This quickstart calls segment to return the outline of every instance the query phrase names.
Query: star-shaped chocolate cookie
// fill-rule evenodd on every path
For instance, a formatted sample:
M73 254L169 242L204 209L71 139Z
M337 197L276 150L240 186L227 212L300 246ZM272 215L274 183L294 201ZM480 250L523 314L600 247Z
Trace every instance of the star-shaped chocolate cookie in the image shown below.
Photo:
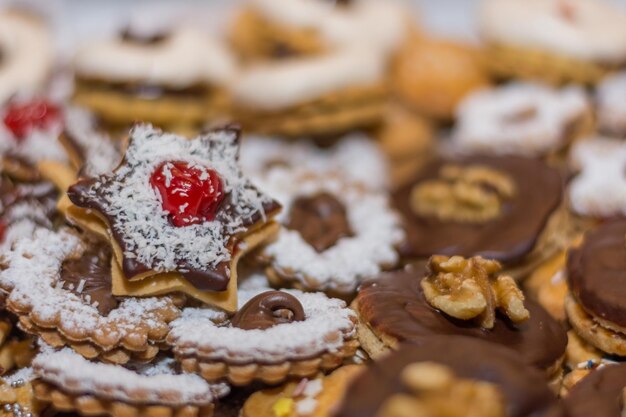
M190 140L173 134L165 133L147 124L139 124L131 130L127 149L123 161L112 173L81 180L69 188L68 195L74 205L84 210L85 217L73 215L74 220L82 226L100 232L105 225L114 250L113 275L113 292L117 295L153 295L180 290L200 300L233 310L236 290L236 265L240 256L269 237L278 227L270 220L281 209L279 204L256 189L242 173L238 163L239 129L234 127L217 129Z

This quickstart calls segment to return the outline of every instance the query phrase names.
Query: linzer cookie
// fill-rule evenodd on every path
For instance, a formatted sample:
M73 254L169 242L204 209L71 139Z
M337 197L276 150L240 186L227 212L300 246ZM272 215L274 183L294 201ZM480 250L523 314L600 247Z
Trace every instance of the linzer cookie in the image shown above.
M494 75L500 78L510 78L535 79L551 83L562 83L594 84L602 80L607 73L623 67L626 60L626 17L620 9L607 1L568 0L564 1L538 0L489 0L482 3L480 14L480 31L488 46L488 64Z
M498 263L478 257L467 259L459 257L434 256L425 268L424 264L410 265L403 270L382 274L376 280L363 284L352 306L360 317L359 338L364 349L375 358L392 349L397 349L402 342L418 344L436 335L460 335L476 338L514 350L526 363L543 370L554 381L558 381L561 375L560 367L565 351L567 340L563 327L535 302L526 299L510 276L500 273Z
M330 136L376 125L382 120L388 96L387 73L392 57L409 31L410 22L403 9L393 2L360 1L347 3L339 7L323 2L302 0L273 2L261 0L250 2L251 9L244 12L242 20L235 23L233 37L236 50L253 62L245 65L234 79L230 87L235 117L252 131L296 137L309 136ZM305 38L315 39L310 46L302 48L295 45ZM277 37L273 32L273 27L284 28L295 35L285 35L281 28Z
M364 372L354 378L347 389L344 399L333 415L339 417L443 416L458 417L476 416L489 417L556 417L565 415L556 397L550 390L541 373L529 367L512 351L479 340L456 336L435 336L415 346L406 346L374 363Z
M137 125L130 132L129 144L122 162L112 173L81 180L69 188L68 195L74 206L67 209L67 217L79 226L108 237L113 248L112 275L112 290L114 295L149 296L181 291L201 301L232 311L237 304L237 265L239 258L275 233L278 226L271 221L281 207L275 201L258 191L242 174L238 164L238 145L239 131L235 128L218 129L191 140L158 130L149 125Z
M55 208L57 196L57 192L52 184L40 181L27 183L19 182L3 175L0 179L0 251L6 251L20 238L32 236L35 230L39 228L52 229L58 216Z
M453 137L452 145L461 151L480 152L490 154L553 157L559 156L572 143L590 132L592 115L590 105L582 88L570 87L555 89L538 84L518 82L491 89L484 89L471 94L463 100L457 109L457 122Z
M234 60L223 46L208 35L192 28L170 29L143 35L131 26L116 38L90 43L77 52L74 63L77 80L74 101L78 104L92 109L107 123L114 126L125 126L137 120L151 122L174 129L191 129L200 127L203 123L223 116L228 110L228 102L224 93L224 86L235 71Z
M306 378L290 382L281 387L265 389L252 394L243 406L241 413L242 417L326 417L332 414L342 400L350 381L363 371L364 367L356 365L347 365L336 370L327 376L321 374L312 379Z
M52 404L56 410L73 411L86 415L97 415L151 417L161 416L170 417L209 417L213 415L214 403L230 391L225 383L209 384L196 375L177 374L172 358L163 358L152 364L127 367L91 362L68 349L57 351L45 351L36 357L33 363L34 374L37 379L33 382L35 395L40 402Z
M86 358L97 358L108 362L125 363L132 359L149 361L158 353L169 330L168 323L179 316L180 311L176 306L175 299L169 296L146 298L117 298L111 294L111 251L107 244L84 240L69 231L54 232L42 229L36 232L32 238L18 241L12 250L4 255L3 269L0 275L0 288L7 293L6 308L19 317L19 326L27 332L38 336L47 343L57 347L70 346Z
M522 277L539 264L570 242L571 227L568 212L563 206L563 179L557 170L536 159L520 157L470 156L466 157L442 159L431 163L410 183L393 193L394 204L403 216L407 239L400 249L401 255L407 259L424 259L435 254L469 256L483 256L501 262L507 271L516 278Z
M623 302L624 298L623 284L626 280L626 221L620 220L605 223L586 234L581 245L569 251L567 263L567 280L570 292L565 303L566 310L569 321L575 331L584 341L606 353L626 357L626 307Z
M393 266L400 260L395 248L402 242L404 237L399 218L391 209L386 195L381 192L372 192L333 176L300 173L285 170L269 172L266 177L256 180L260 187L269 194L275 196L285 209L277 219L283 226L275 240L262 248L258 256L267 267L267 273L271 281L278 286L291 285L304 290L319 290L342 296L350 296L363 279L377 275L382 270Z
M173 347L174 355L186 372L195 372L210 381L226 378L235 385L246 385L257 379L274 385L290 377L306 377L314 375L321 370L330 370L340 366L344 358L353 356L358 346L356 338L356 316L341 300L331 299L320 293L305 293L295 290L269 291L244 291L240 296L240 309L230 320L224 313L209 309L186 308L181 318L171 323L171 331L166 341Z
M294 172L312 174L310 173L337 176L348 182L357 184L368 189L377 190L385 189L388 185L388 177L387 172L389 167L379 147L367 135L359 133L351 133L340 138L337 143L326 148L320 148L313 143L304 139L296 142L281 140L270 137L256 136L244 137L241 147L241 163L244 173L254 179L267 177L272 172L279 172L286 171L284 175L290 175Z
M43 87L51 73L54 59L53 54L54 49L51 35L46 25L37 15L24 12L14 8L5 8L0 14L0 25L3 29L0 41L1 46L0 89L0 103L4 103L16 94L32 93Z
M0 126L0 153L2 157L2 171L14 178L24 181L31 181L41 179L35 165L42 161L53 161L64 163L68 161L67 155L58 138L63 128L63 114L60 106L48 100L41 98L33 98L28 100L17 99L7 104L0 112L1 121Z

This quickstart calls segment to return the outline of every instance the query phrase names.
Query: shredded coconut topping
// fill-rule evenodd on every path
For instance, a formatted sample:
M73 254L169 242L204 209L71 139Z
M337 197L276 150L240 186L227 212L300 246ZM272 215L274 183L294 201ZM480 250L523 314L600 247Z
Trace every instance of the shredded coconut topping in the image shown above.
M68 159L65 150L58 140L62 127L60 123L45 130L37 129L32 131L24 138L17 139L9 129L2 123L0 123L0 154L5 155L14 155L32 164L45 160L67 162ZM0 113L0 121L4 118L5 110Z
M264 174L269 170L301 171L312 172L319 174L334 174L345 179L371 189L384 189L388 182L386 161L382 152L372 139L363 134L353 133L344 137L333 147L325 150L317 147L311 142L302 140L288 142L268 137L246 137L242 143L241 152L241 164L245 173L253 178Z
M313 195L320 192L327 192L334 196L345 206L347 219L354 236L340 238L332 247L318 253L309 243L304 240L298 231L282 228L276 240L265 247L262 253L272 259L271 263L274 268L299 281L307 288L336 290L342 292L353 292L361 280L372 277L381 272L382 267L395 264L399 259L395 248L405 238L398 215L389 207L388 198L381 192L371 192L360 189L333 177L312 176L299 178L293 173L280 169L270 171L258 181L260 188L272 195L282 204L284 210L277 218L283 224L287 223L292 203L299 197Z
M584 114L590 106L583 90L578 87L569 87L559 90L536 84L517 82L498 88L482 90L472 94L461 103L457 110L457 124L453 136L454 144L468 151L501 154L517 154L534 156L557 150L566 143L568 127Z
M88 176L95 176L111 172L117 165L120 161L121 157L120 153L114 145L110 136L103 131L96 128L96 122L95 117L92 113L85 109L73 106L68 106L64 109L65 125L65 130L84 154L83 169L84 174Z
M133 258L157 272L177 271L181 260L193 268L201 270L229 261L231 256L228 246L231 237L247 230L247 223L256 218L265 219L264 204L269 204L272 200L255 189L243 175L238 164L238 132L228 129L211 132L192 140L172 134L165 133L146 124L136 126L131 130L130 141L123 164L111 174L99 177L87 192L86 199L98 203L111 219L111 227L123 238L124 257ZM215 220L177 228L169 223L167 212L162 208L160 196L151 186L150 177L160 164L170 161L183 161L202 170L214 169L221 178L229 209L218 211Z
M220 313L211 313L211 309L186 308L181 317L170 324L171 330L168 340L174 347L175 354L183 356L196 355L209 360L221 360L233 363L246 363L259 361L266 363L279 363L289 360L303 359L326 352L335 352L343 346L345 339L355 337L355 313L341 300L328 298L323 293L306 293L295 290L282 290L296 297L304 307L305 321L280 324L264 330L245 330L232 327L225 321L221 321ZM250 299L265 290L239 291L239 305L240 309Z
M622 137L626 136L626 100L623 99L626 97L626 72L622 72L615 75L608 77L601 82L597 89L597 116L598 124L601 130Z
M135 371L121 366L88 361L68 348L40 353L33 361L34 372L39 377L65 391L77 394L91 394L98 397L133 403L147 403L172 406L180 406L189 404L201 406L209 404L219 398L228 394L229 388L225 383L209 384L197 375L176 373L171 359L163 359L156 363L139 366Z
M594 138L576 143L571 152L570 161L573 168L580 171L579 175L571 182L570 191L571 204L574 211L583 215L599 217L607 217L626 214L626 141L603 138Z
M124 298L116 309L112 310L107 317L103 317L95 306L91 305L79 296L64 288L60 281L60 272L63 261L70 256L81 252L85 248L79 238L66 230L55 232L39 228L32 238L23 239L14 244L13 249L4 255L5 268L0 274L0 288L9 292L8 301L16 304L39 319L49 321L57 321L61 328L92 335L99 332L110 331L118 332L120 337L133 336L139 328L152 328L165 325L159 313L166 309L174 308L170 297L136 298Z

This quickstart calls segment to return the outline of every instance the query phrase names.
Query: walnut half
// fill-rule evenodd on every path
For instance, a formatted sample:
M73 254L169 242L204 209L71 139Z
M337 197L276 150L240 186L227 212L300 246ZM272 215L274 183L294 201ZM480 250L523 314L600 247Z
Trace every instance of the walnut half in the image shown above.
M384 402L376 417L506 417L506 409L502 394L495 384L474 380L457 378L449 367L433 362L420 362L407 365L401 373L401 379L408 393L395 395Z
M488 329L494 328L496 309L498 309L514 323L522 322L529 319L530 315L524 304L525 297L512 277L505 275L497 275L501 270L501 265L496 261L484 259L480 257L465 258L458 256L450 257L438 255L430 257L427 268L427 275L420 283L427 301L430 305L455 318L463 320L478 319L481 327Z
M411 191L410 204L413 212L421 216L433 216L443 221L453 221L471 223L482 223L498 217L502 212L505 201L511 199L515 194L515 185L512 179L504 173L489 167L480 165L463 166L452 164L447 164L442 167L437 178L418 183Z

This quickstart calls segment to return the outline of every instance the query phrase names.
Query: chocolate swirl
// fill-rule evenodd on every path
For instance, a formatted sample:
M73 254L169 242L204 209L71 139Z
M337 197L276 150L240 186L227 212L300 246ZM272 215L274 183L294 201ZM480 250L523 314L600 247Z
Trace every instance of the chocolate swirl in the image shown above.
M404 346L399 350L373 363L351 383L335 417L375 417L383 403L395 394L409 392L401 381L402 370L409 364L423 362L434 362L448 367L460 378L489 382L495 384L504 397L508 417L552 417L563 416L562 410L556 398L547 385L543 373L529 367L519 359L517 354L502 347L471 338L455 336L434 336L421 342L416 346Z
M264 330L279 324L290 323L296 321L303 321L305 317L304 311L302 306L298 299L292 295L281 291L268 291L257 295L248 301L233 317L231 321L232 326L242 329L247 330L259 329Z
M473 322L451 318L430 306L425 298L420 284L426 266L422 263L402 270L383 274L376 279L363 285L356 299L360 316L366 322L377 332L400 341L420 344L425 340L436 335L459 335L477 338L506 347L517 352L525 362L539 368L548 369L556 363L564 354L567 342L566 334L562 326L556 321L539 305L531 300L526 300L525 305L530 313L530 320L516 325L498 313L493 329L488 330L482 329Z
M400 249L401 255L410 259L427 258L435 254L452 256L457 255L465 257L479 256L500 261L506 265L520 263L533 249L549 218L561 203L563 191L563 180L557 170L548 166L539 160L521 157L499 157L473 156L465 158L435 161L425 168L413 182L401 188L393 194L393 202L404 218L407 241ZM499 216L484 223L474 224L440 220L436 218L417 216L411 208L411 193L415 185L421 182L438 178L441 168L449 163L462 166L482 165L502 172L513 180L516 192L514 196L505 202Z
M325 192L321 192L311 196L305 196L297 198L292 204L288 222L286 228L297 231L305 241L313 247L318 252L323 252L336 244L342 238L354 235L351 230L344 205L332 194Z
M567 277L570 290L574 296L589 313L610 321L622 327L626 327L626 220L618 220L606 223L585 235L584 242L579 248L571 249L568 254L567 267Z

